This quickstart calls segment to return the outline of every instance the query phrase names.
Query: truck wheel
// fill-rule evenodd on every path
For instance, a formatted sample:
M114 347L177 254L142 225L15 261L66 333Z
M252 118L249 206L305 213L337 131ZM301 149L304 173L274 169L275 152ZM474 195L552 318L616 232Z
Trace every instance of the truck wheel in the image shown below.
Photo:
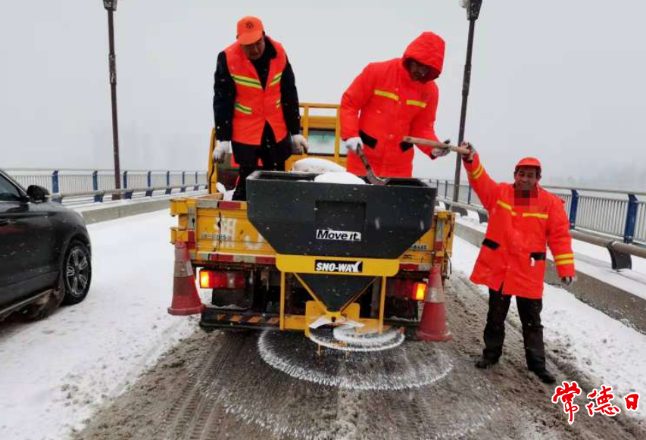
M75 240L70 243L69 247L65 253L62 265L62 280L64 296L62 304L67 305L72 305L82 302L86 297L89 291L92 273L91 258L90 252L86 245L79 241Z

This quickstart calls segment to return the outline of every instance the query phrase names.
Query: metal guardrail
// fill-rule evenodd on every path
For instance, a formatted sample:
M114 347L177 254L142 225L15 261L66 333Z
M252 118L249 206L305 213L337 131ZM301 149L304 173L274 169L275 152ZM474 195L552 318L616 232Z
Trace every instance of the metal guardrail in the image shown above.
M127 170L122 172L122 188L119 192L115 190L113 170L60 169L54 170L43 169L15 168L6 170L15 180L25 187L32 185L38 185L48 189L53 195L51 200L60 201L64 199L85 197L92 199L96 202L103 202L106 194L121 194L127 199L132 198L134 193L143 193L147 196L152 196L154 191L164 190L166 194L170 194L173 189L178 189L182 192L191 187L198 188L207 184L207 176L205 171Z
M141 193L142 196L148 197L152 197L155 191L164 191L164 195L170 195L173 189L179 189L181 193L185 193L188 188L192 188L193 191L206 190L208 186L205 184L194 184L190 185L170 186L125 189L113 190L105 190L71 193L56 193L51 196L51 200L62 204L64 199L68 199L72 198L77 199L93 199L94 202L103 202L106 195L118 195L120 200L122 195L124 200L132 199L135 193Z
M646 199L646 192L613 190L594 188L576 188L556 186L543 186L565 201L565 209L568 214L571 228L584 232L590 232L610 238L618 239L628 244L646 245ZM481 208L482 204L470 186L465 184L460 186L459 202L467 205ZM454 188L453 182L448 180L430 179L431 183L436 183L438 190L438 196L448 200L452 200Z

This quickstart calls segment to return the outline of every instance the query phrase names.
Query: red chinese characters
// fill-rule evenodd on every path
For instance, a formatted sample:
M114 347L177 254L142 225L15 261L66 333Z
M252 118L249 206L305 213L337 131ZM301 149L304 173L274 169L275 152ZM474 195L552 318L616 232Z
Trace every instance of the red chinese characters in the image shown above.
M621 412L620 408L612 404L611 401L615 396L611 393L612 387L607 387L603 384L600 392L595 388L591 393L587 395L587 398L595 401L585 405L591 418L595 413L599 412L604 415L613 416Z
M563 386L556 386L554 395L552 397L552 402L557 403L560 399L564 407L564 412L569 415L568 420L569 424L572 424L574 420L574 414L579 410L578 406L573 404L574 397L581 394L581 390L575 380L570 383L564 381L562 382Z
M639 393L633 393L628 395L627 394L624 398L625 404L627 410L637 411L638 407L639 395Z

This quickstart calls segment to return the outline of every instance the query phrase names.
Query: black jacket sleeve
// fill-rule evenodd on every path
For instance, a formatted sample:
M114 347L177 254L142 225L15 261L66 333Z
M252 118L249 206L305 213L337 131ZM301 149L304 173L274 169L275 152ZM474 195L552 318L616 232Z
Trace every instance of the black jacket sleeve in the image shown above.
M295 83L295 77L288 59L287 63L283 72L281 80L281 102L285 121L288 131L292 134L300 134L300 116L298 95Z
M216 70L214 76L214 92L213 105L216 133L216 137L218 141L230 141L232 138L232 125L234 106L236 93L235 84L227 67L226 56L225 52L220 52L218 56Z

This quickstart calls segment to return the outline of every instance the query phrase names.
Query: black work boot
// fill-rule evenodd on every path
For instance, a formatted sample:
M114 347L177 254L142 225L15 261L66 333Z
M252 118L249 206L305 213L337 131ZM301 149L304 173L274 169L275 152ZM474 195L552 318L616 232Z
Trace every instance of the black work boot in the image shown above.
M476 368L483 369L489 369L498 363L498 358L494 358L485 356L481 356L481 357L475 364Z
M533 373L537 375L540 380L544 383L549 384L554 384L556 381L555 377L544 367L537 367L539 368L530 369Z

